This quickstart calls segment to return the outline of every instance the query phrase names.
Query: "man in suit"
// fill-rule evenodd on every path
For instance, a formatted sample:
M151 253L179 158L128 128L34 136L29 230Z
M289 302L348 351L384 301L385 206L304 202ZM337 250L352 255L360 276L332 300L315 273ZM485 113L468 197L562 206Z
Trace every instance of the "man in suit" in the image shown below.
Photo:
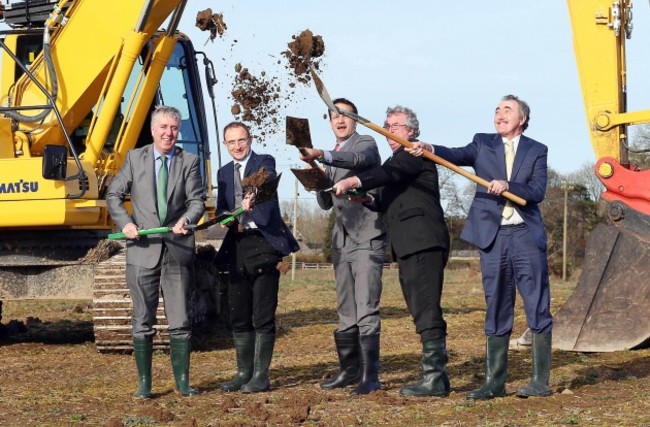
M191 323L188 314L188 300L194 272L193 267L195 248L195 237L183 227L198 222L204 213L205 190L201 178L198 157L176 146L181 118L179 110L168 106L158 106L151 116L151 131L154 143L128 152L123 165L110 184L107 194L107 206L111 217L127 238L127 261L126 276L133 304L132 332L139 385L135 397L151 398L151 381L152 339L155 334L156 317L160 288L164 295L165 312L169 327L171 360L178 392L185 397L198 394L189 384ZM138 229L156 228L162 226L172 227L172 233L138 237ZM132 214L128 212L125 206L126 195L130 195Z
M237 362L237 373L234 379L221 384L220 388L225 391L262 392L270 389L269 368L272 357L276 332L275 317L278 300L279 281L280 273L276 267L281 258L300 249L281 216L277 195L251 208L249 195L245 195L240 181L264 168L270 181L276 177L275 160L272 156L253 152L251 147L252 141L249 128L241 122L233 122L224 127L224 143L233 160L218 170L217 176L218 184L217 215L242 207L247 211L231 224L219 252L219 258L229 266L229 309Z
M381 283L386 242L385 231L378 214L344 198L333 197L330 192L318 192L317 199L320 207L326 210L335 207L336 221L332 231L332 247L337 293L337 311L339 319L339 328L333 332L341 369L335 376L322 383L321 387L327 389L345 387L349 385L358 384L351 394L367 394L380 388L379 377L380 312L379 305L382 287ZM326 172L333 183L366 169L380 164L380 157L376 143L372 137L358 134L353 120L335 111L329 111L330 125L336 137L336 146L334 150L307 149L300 157L306 161L317 160L326 165ZM357 107L347 99L340 98L333 101L337 108L357 113Z
M344 195L348 190L359 188L366 190L382 187L376 196L351 197L365 203L368 208L381 212L393 254L399 265L399 279L405 301L413 319L422 344L422 379L417 383L401 388L400 394L406 396L432 396L443 397L449 394L450 384L446 369L448 358L446 347L446 327L440 303L444 279L444 271L449 251L449 235L440 201L437 169L435 164L421 157L412 156L397 142L387 139L393 154L384 164L337 182L336 195ZM415 141L419 133L419 122L415 113L409 108L398 106L387 109L384 129L406 140Z
M527 103L513 95L504 96L495 111L494 122L497 134L476 134L471 143L464 147L452 148L427 144L414 144L413 153L418 156L423 148L461 166L472 166L477 174L489 182L488 188L478 186L461 237L479 248L486 303L485 332L487 337L486 350L486 377L484 385L468 394L469 399L485 400L506 395L507 355L513 325L516 290L522 296L528 326L532 332L532 379L528 385L519 389L516 394L521 397L551 395L549 382L551 359L552 317L550 313L550 289L547 256L547 240L539 205L545 197L547 178L547 146L523 135L529 123L530 111ZM500 195L508 190L526 200L526 206L514 205Z

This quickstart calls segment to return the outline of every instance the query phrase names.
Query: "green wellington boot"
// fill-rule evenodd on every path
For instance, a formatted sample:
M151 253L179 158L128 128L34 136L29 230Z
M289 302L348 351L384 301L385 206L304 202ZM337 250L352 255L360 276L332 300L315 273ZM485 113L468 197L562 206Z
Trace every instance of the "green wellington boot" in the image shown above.
M151 392L152 382L151 372L152 370L152 356L153 350L152 337L148 337L144 338L133 338L134 355L138 376L138 388L134 394L135 397L143 399L150 399L152 396Z
M551 363L552 341L552 334L540 334L532 333L532 380L528 385L517 390L516 396L525 398L532 397L546 397L552 394L549 382Z
M450 389L450 382L447 374L446 367L448 360L448 356L446 348L446 337L430 340L423 343L422 358L421 366L423 375L421 380L417 383L405 386L400 390L400 394L404 396L428 396L445 397L449 395Z
M176 385L175 390L183 397L191 397L197 395L199 392L190 387L189 382L190 354L191 348L190 339L176 338L170 338L170 356Z
M254 365L253 375L249 382L245 384L241 387L241 392L248 393L262 392L270 390L270 377L269 368L273 353L275 338L275 334L257 334L255 342Z
M246 332L242 333L233 333L234 346L236 351L237 373L231 381L221 383L219 387L222 391L230 392L235 391L239 391L243 385L249 382L253 374L254 364L255 340L255 332Z
M506 383L508 364L507 362L510 334L502 336L487 336L486 349L486 367L485 382L483 386L476 390L472 391L467 394L467 399L478 400L487 400L506 395L505 383Z

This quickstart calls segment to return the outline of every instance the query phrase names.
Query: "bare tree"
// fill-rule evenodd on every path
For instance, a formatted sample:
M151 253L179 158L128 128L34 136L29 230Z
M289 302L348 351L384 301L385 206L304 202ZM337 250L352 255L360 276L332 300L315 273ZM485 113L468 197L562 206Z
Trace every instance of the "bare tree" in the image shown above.
M574 184L582 185L585 189L586 193L591 201L598 201L601 194L605 191L605 187L596 175L594 168L596 163L590 162L586 162L576 171L568 175L567 180Z
M323 210L314 202L307 202L298 200L297 212L296 232L304 239L305 243L321 245L325 236L327 225L328 212ZM285 200L280 203L283 219L293 221L293 201Z

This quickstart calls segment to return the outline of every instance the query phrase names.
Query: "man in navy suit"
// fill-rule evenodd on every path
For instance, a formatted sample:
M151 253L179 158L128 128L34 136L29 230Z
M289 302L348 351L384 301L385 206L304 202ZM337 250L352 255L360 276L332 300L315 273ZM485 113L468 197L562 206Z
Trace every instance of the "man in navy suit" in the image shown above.
M241 122L233 122L224 127L224 143L233 160L218 170L217 177L218 184L217 215L243 207L246 212L229 228L219 252L219 258L227 262L229 271L229 309L237 360L238 372L233 380L221 384L220 388L225 391L260 392L270 390L269 370L275 339L275 316L278 300L279 279L278 262L285 256L298 250L299 246L281 216L277 195L251 208L248 197L242 193L241 180L263 168L268 174L267 181L276 178L275 159L269 155L259 155L252 151L252 139L249 128Z
M478 186L461 237L479 248L486 305L485 332L487 337L486 350L486 376L484 386L467 394L469 399L485 400L506 395L507 355L513 325L516 290L522 295L528 326L533 333L532 354L533 362L531 383L516 392L521 397L550 395L549 379L551 362L551 345L552 317L550 313L550 292L547 255L547 240L539 205L544 200L547 181L547 146L523 135L531 117L528 104L513 95L506 95L496 108L494 119L497 134L476 134L471 143L464 147L450 148L435 145L416 143L410 151L418 156L424 148L457 165L473 167L477 175L490 182L488 188ZM510 191L526 200L526 206L514 205L500 195L505 191Z

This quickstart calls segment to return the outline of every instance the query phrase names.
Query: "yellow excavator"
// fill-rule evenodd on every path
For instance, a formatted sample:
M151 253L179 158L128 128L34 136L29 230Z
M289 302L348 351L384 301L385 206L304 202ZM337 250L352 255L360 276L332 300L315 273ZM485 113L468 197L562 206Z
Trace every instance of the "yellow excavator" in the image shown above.
M628 111L627 102L626 40L631 37L633 28L632 0L567 0L573 31L574 46L591 140L597 159L594 172L606 189L601 198L606 214L606 222L597 226L592 232L587 245L584 267L574 292L555 316L553 346L561 350L588 352L603 352L623 350L646 345L650 339L650 322L647 317L650 304L650 281L648 274L650 263L650 171L640 169L629 161L629 141L628 126L650 122L650 110Z
M151 142L149 115L156 104L164 104L179 107L182 117L178 146L199 156L208 200L208 212L214 213L209 144L203 86L212 98L212 111L216 120L213 86L216 82L211 61L203 53L195 51L191 41L176 29L188 0L114 0L110 2L87 0L31 0L0 3L3 22L11 28L0 32L1 66L0 97L0 299L23 298L95 298L95 342L100 350L129 348L128 292L125 287L123 254L98 263L88 258L88 252L104 240L113 227L106 210L105 195L108 184L119 169L128 151ZM201 54L206 76L201 77L198 64Z

